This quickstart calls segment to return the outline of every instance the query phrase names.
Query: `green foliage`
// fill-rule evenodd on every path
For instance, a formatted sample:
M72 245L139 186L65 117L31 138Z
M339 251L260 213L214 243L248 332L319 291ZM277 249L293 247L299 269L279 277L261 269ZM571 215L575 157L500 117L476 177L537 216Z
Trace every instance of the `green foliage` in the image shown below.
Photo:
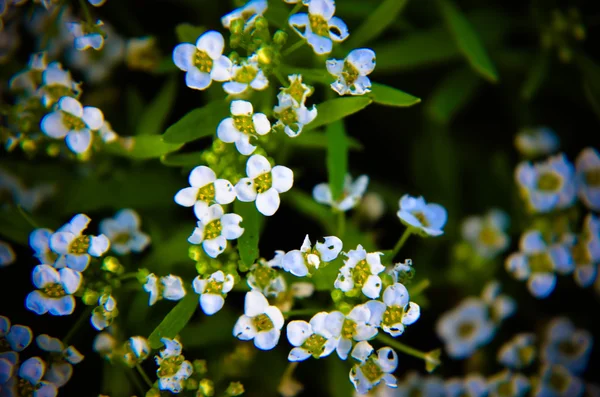
M193 166L197 165L200 161L202 152L190 152L188 153L169 153L160 157L161 163L167 166L177 167L186 166Z
M289 144L295 147L309 149L311 150L316 149L322 149L324 150L328 148L328 141L326 135L322 133L314 132L308 133L303 133L299 135L293 139L289 140ZM361 151L363 147L360 142L353 138L346 135L346 141L348 145L348 149L351 150Z
M373 101L369 98L361 97L342 97L328 100L322 103L317 105L318 115L313 121L304 128L304 131L308 131L334 122L357 112L368 106Z
M482 80L470 70L466 68L461 68L451 72L442 81L431 95L426 106L426 113L434 120L443 124L449 123L461 109L467 105L474 96L481 84Z
M409 107L417 104L421 102L421 99L413 96L395 88L377 83L372 83L371 91L368 95L372 98L375 103L388 106L401 107Z
M241 225L244 229L244 232L238 240L238 249L240 257L245 266L249 267L253 265L259 254L258 245L260 230L260 222L261 216L258 211L254 202L242 202L238 200L234 204L234 211L243 218Z
M326 134L328 146L327 155L327 165L329 184L334 200L338 199L343 192L345 178L348 166L348 144L345 129L342 121L337 121L330 124L326 127Z
M177 39L182 43L190 43L195 44L197 39L204 33L207 29L201 26L195 26L191 24L187 23L180 23L175 28Z
M398 15L404 8L408 2L408 0L383 0L380 4L372 13L371 11L366 19L352 34L346 44L347 48L358 48L378 37L387 27L395 21Z
M181 144L205 137L214 135L217 127L221 120L229 115L229 104L224 101L215 101L208 104L203 107L192 110L179 120L168 128L162 136L163 142L171 144Z
M156 349L162 348L163 344L160 339L163 338L174 338L187 325L198 306L198 295L192 292L188 292L184 298L176 304L176 306L169 312L155 329L151 333L148 338L149 343L151 348Z
M549 71L550 61L550 54L543 52L538 54L531 67L521 90L521 97L526 100L531 100L539 89L547 76Z
M177 81L174 75L173 77L169 78L155 97L145 108L137 124L136 135L154 135L160 133L163 129L172 107L175 102L175 98L177 91Z
M107 144L106 147L107 151L115 155L141 160L148 159L158 158L168 153L178 150L183 145L176 143L170 143L163 141L161 135L141 135L124 139L126 140L120 140Z

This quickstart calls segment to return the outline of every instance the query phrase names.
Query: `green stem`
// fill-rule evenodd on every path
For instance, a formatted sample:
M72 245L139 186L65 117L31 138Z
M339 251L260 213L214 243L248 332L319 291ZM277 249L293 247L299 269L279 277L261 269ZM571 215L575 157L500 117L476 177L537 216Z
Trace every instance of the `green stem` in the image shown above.
M87 4L85 0L79 0L80 5L83 11L86 20L92 27L94 24L94 23L90 12L87 6Z
M21 205L17 205L17 208L19 212L22 216L27 222L31 226L36 229L40 227L33 219L30 214L27 213Z
M141 395L145 395L145 390L143 386L137 377L134 372L128 369L129 370L126 370L127 375L131 382L134 386L141 394Z
M121 281L131 279L137 279L138 275L138 273L136 272L128 272L130 273L125 273L116 278Z
M431 285L429 278L421 281L413 287L409 289L409 294L412 296L417 295L421 293Z
M394 247L391 254L390 255L390 260L393 260L397 254L403 246L408 238L412 234L413 230L410 226L404 232Z
M313 315L319 312L321 310L313 308L309 308L307 309L302 309L292 310L285 312L282 313L285 318L287 318L293 316L302 316Z
M69 346L69 342L71 339L87 319L88 319L94 308L93 306L88 306L81 314L80 316L75 323L71 328L67 334L63 339L62 341L65 346Z
M287 48L283 51L282 50L281 56L283 57L287 56L295 51L304 45L304 39L300 39L295 43Z
M153 387L153 383L140 365L141 364L136 364L136 369L142 378L149 388L151 388Z
M341 239L343 239L345 232L346 215L344 211L339 211L337 214L337 237Z
M413 348L404 344L389 336L379 333L376 338L381 341L393 348L404 353L426 361L428 360L427 353L421 351Z

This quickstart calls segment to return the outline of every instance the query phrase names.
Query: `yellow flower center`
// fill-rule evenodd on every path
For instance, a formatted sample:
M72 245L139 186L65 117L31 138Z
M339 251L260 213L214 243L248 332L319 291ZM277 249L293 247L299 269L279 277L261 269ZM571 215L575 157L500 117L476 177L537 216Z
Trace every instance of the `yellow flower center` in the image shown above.
M357 325L353 320L346 318L343 323L341 334L343 338L348 339L352 339L356 333Z
M520 348L518 352L518 355L521 362L526 365L532 362L535 357L536 354L535 347L531 346L525 346L521 348Z
M43 288L44 293L48 296L52 298L57 298L62 297L67 295L63 287L60 283L52 283Z
M12 350L12 349L9 342L7 341L5 337L0 337L0 353L6 352Z
M157 373L158 377L162 378L163 377L169 377L177 373L185 359L182 355L178 355L180 356L170 357L162 360L160 367Z
M551 171L547 172L541 174L538 178L537 183L537 188L544 192L555 192L561 189L562 183L562 179L559 174Z
M209 223L205 226L204 233L204 240L211 240L221 235L222 229L222 225L220 219L218 219Z
M288 88L284 90L288 94L299 104L302 104L304 99L305 94L310 96L310 88L307 94L305 88L304 88L300 79L295 79Z
M514 386L513 383L509 380L507 380L500 383L497 388L497 392L499 396L507 396L505 397L514 396L515 394Z
M387 307L382 317L382 322L386 325L391 326L395 324L401 323L402 318L404 314L404 309L398 306L390 306L392 307Z
M272 321L267 315L263 313L258 315L253 318L253 322L258 332L264 331L268 331L274 328L274 325Z
M586 184L590 186L591 187L599 187L600 185L600 168L594 168L596 169L589 170L584 173L584 177Z
M361 260L355 267L352 272L352 277L356 286L361 287L364 285L371 273L370 265L365 260Z
M547 253L538 253L530 255L528 258L529 265L532 272L552 272L554 268L551 257Z
M278 119L282 121L282 123L288 126L295 125L298 121L298 117L297 113L294 108L290 106L290 107L287 108L283 110L276 115Z
M422 225L424 227L429 227L430 225L428 220L423 212L415 212L413 214Z
M346 84L350 86L353 85L359 76L359 72L358 69L347 60L344 61L344 66L341 74Z
M72 95L72 90L67 87L63 85L57 84L53 84L49 85L45 85L43 89L48 96L52 99L52 103L57 101L64 96L68 96Z
M577 244L573 246L571 250L572 254L575 264L589 264L593 261L587 248L585 243L582 241Z
M254 135L256 132L253 121L252 116L248 115L233 115L232 118L234 123L234 127L239 131L245 134L250 135Z
M260 193L266 192L268 190L272 187L272 177L271 172L267 172L267 173L262 174L255 178L254 181L256 188L257 192Z
M202 201L210 203L211 202L215 199L215 194L216 196L214 183L210 183L198 189L197 197L195 198L199 201Z
M484 227L483 227L479 235L479 239L484 245L491 246L495 245L499 238L497 231L493 228L488 226Z
M211 278L208 282L204 293L213 294L221 294L223 287L223 283L217 281Z
M563 341L558 344L558 350L565 355L569 357L577 357L581 352L581 346L578 345L570 341Z
M114 236L111 240L112 243L119 244L125 244L130 241L131 237L131 235L127 232L121 232Z
M323 353L327 340L322 336L317 334L313 334L303 343L302 348L308 351L314 358L318 358Z
M77 236L71 243L69 247L69 253L78 255L87 253L87 251L90 245L90 237L88 236Z
M32 384L27 380L20 378L19 379L17 383L17 390L18 396L23 397L32 397L38 388L37 386Z
M65 111L61 111L62 113L64 126L69 130L81 130L85 128L86 128L86 124L84 123L82 119L69 113Z
M370 357L365 363L360 366L362 372L369 382L374 383L378 381L383 376L383 372L379 365L375 361L374 357Z
M568 389L570 382L570 377L561 372L558 371L553 368L551 371L551 374L548 383L554 390L560 393L564 392Z
M244 65L237 71L234 80L240 83L247 84L251 83L254 80L258 73L258 71L256 67L249 65Z
M471 337L474 333L476 329L475 325L473 323L469 322L464 322L459 325L458 330L458 334L461 338L465 338L466 339Z
M213 65L213 61L208 54L204 51L196 50L196 52L193 63L196 68L205 73L209 73L212 69Z
M274 279L276 275L276 271L268 266L258 265L253 271L252 273L254 277L256 283L258 287L262 289L267 288L270 284L272 279Z
M329 37L329 26L328 21L324 19L321 15L313 14L309 14L309 20L311 31L315 34L319 36L325 37Z

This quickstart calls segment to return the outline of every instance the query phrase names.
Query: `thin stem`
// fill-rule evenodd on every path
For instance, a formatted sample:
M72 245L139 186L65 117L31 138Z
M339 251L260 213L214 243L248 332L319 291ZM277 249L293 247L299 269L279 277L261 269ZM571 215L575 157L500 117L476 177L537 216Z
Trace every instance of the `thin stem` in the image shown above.
M420 294L421 293L431 285L429 278L424 280L422 280L412 288L409 288L409 293L411 296Z
M277 68L274 72L275 75L278 80L283 87L288 87L289 85L289 84L283 76L280 70L278 69Z
M80 5L82 9L86 20L90 25L94 25L94 23L90 12L85 1L86 0L79 0Z
M136 389L142 394L140 395L145 395L145 390L143 386L135 375L134 372L128 369L126 372L128 377L131 381Z
M80 316L64 338L62 342L66 346L68 346L71 339L87 319L90 315L94 308L93 306L88 306L81 314Z
M287 318L293 316L303 316L312 315L317 313L321 310L313 308L309 308L307 309L302 309L292 310L285 312L282 313L285 318Z
M153 383L143 369L139 363L137 364L136 365L136 369L142 378L149 388L151 388L153 387Z
M403 246L408 238L412 234L413 230L410 226L404 232L394 247L391 254L390 255L390 260L393 260L394 258Z
M300 39L295 43L287 48L281 53L282 57L284 57L292 53L304 45L304 39Z
M40 227L33 219L30 214L27 213L21 205L17 205L17 208L19 212L22 216L27 222L31 226L34 228L38 228Z
M337 214L337 234L338 238L343 239L345 232L346 215L344 211L339 211Z
M423 352L419 350L406 345L389 336L380 333L377 335L377 339L389 345L395 349L404 353L426 361L428 361L427 353Z
M131 279L137 279L138 275L138 273L136 272L128 272L130 273L125 273L119 276L117 279L121 281Z

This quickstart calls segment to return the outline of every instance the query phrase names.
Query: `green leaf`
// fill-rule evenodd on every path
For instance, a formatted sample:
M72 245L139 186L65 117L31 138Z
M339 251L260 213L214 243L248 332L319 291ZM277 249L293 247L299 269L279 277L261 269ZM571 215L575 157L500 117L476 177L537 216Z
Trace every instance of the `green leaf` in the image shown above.
M332 213L328 207L318 203L314 200L312 196L298 189L293 189L286 193L286 200L283 201L292 206L301 214L309 217L321 224L324 229L331 233L335 233L335 220Z
M187 23L182 23L177 25L175 29L177 37L180 43L191 43L195 44L197 40L207 29L201 26L195 26L191 24Z
M348 48L358 48L378 37L389 25L396 21L398 15L404 8L408 1L406 0L384 0L373 12L369 14L365 21L353 32L345 46Z
M0 236L16 243L19 243L23 245L28 245L29 235L33 228L19 212L17 208L12 207L6 210L0 211L0 223L3 227L0 227Z
M312 132L308 133L303 133L294 138L287 141L291 145L299 148L316 149L327 149L328 145L327 141L327 137L323 133ZM363 147L361 143L353 137L347 137L348 148L351 150L362 151Z
M143 98L138 89L131 85L126 91L126 100L127 116L128 125L131 131L135 131L140 118L143 111L144 106L144 102Z
M434 120L443 124L449 123L452 119L473 97L481 84L482 80L469 69L465 67L450 73L438 86L430 97L426 110L427 114Z
M162 348L163 344L160 340L163 337L172 339L187 325L198 306L198 295L189 291L184 298L171 310L149 336L148 339L151 348L156 349Z
M194 166L199 164L200 162L202 152L198 151L197 152L181 153L172 153L162 156L160 160L164 165L177 167L182 166Z
M178 121L169 127L162 136L164 141L168 143L176 143L183 144L200 138L214 135L220 121L229 115L229 104L224 101L214 101L203 107L195 109L189 112Z
M409 107L421 102L421 99L413 96L395 88L376 83L372 83L371 91L368 95L372 98L374 102L383 105L401 107Z
M163 130L165 122L175 102L177 87L175 76L169 78L155 97L146 107L137 123L136 135L154 135L159 133Z
M231 343L232 335L231 331L238 318L231 310L224 309L214 316L206 316L201 323L194 323L188 325L179 333L183 344L186 348L194 348L214 346L223 343Z
M173 152L181 148L182 144L164 142L161 135L141 135L141 136L121 138L115 142L110 143L106 145L107 152L117 155L137 159L150 159L160 157L168 153Z
M241 260L248 267L254 264L259 255L258 245L260 229L260 215L254 202L247 202L235 201L234 206L234 212L244 218L240 226L244 228L244 233L239 237L237 245Z
M339 120L328 125L326 129L326 135L328 144L327 157L327 165L329 184L334 199L338 199L342 194L344 186L344 182L348 166L348 146L343 121Z
M171 57L169 56L170 57L165 57L161 59L156 67L153 71L154 74L166 74L171 73L176 71L180 71L180 69L176 67Z
M317 105L318 116L302 130L304 131L308 131L334 122L362 110L372 102L371 98L362 96L364 97L346 97L331 99Z
M294 66L282 65L281 70L284 75L297 74L302 75L303 81L310 83L320 83L326 85L328 85L335 81L336 78L330 74L328 72L325 68L319 69L299 68Z
M176 231L171 230L164 236L160 235L161 238L156 238L159 233L155 233L152 237L153 241L160 241L160 244L153 245L151 252L143 259L140 267L147 268L151 271L169 273L175 264L181 263L187 266L193 266L193 262L189 255L189 249L190 245L187 240L194 230L195 225L191 223L178 224Z
M548 73L548 69L550 64L550 56L546 51L538 55L535 60L529 71L524 84L521 90L521 97L526 100L530 100L535 94L537 92Z
M454 39L460 50L467 59L475 71L476 71L489 81L494 82L498 82L498 75L495 67L489 58L487 53L479 37L471 24L464 14L449 0L438 0L442 14Z

